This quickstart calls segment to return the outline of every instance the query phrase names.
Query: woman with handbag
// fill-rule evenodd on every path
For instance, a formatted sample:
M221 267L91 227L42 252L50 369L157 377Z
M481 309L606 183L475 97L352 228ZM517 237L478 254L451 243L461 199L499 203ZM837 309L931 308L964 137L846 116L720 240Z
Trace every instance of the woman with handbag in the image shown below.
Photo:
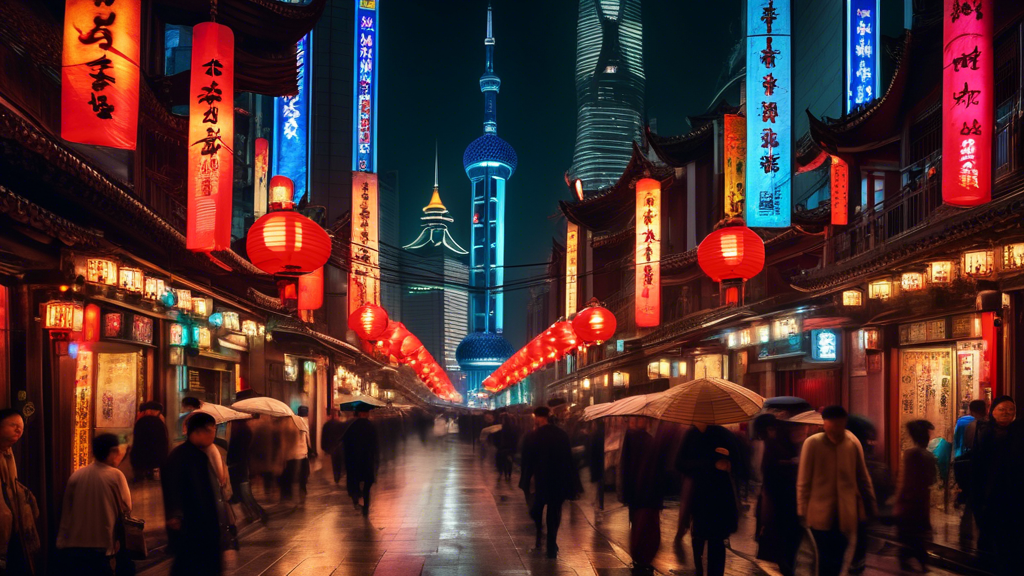
M130 513L132 504L130 492L126 478L118 467L125 455L124 446L115 434L101 434L92 439L93 463L74 472L70 477L65 491L61 518L56 541L59 558L64 573L73 573L85 576L109 576L114 573L112 561L120 548L118 530L121 517ZM123 573L123 567L119 567L118 573Z

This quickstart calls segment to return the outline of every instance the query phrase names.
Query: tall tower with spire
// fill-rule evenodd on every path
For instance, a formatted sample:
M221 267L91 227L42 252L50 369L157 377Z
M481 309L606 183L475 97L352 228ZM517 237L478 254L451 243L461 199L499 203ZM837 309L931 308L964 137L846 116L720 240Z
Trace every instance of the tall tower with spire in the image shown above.
M482 380L515 352L503 336L504 222L506 183L515 171L518 160L513 147L497 135L497 98L501 82L494 69L494 46L492 8L488 5L485 45L485 70L479 81L480 89L484 96L484 111L483 134L468 146L463 156L464 168L471 182L470 302L469 334L459 347L457 353L459 364L467 374L467 399L478 389Z

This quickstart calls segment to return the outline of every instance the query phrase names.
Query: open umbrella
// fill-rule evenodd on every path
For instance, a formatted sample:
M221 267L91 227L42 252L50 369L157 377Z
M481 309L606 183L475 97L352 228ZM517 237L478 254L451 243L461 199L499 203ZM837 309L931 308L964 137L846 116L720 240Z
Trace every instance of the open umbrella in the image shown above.
M700 423L716 425L732 424L747 421L760 411L765 401L763 397L744 387L720 378L703 378L685 383L653 396L645 409L651 416L660 420L687 424Z
M481 442L485 441L488 436L501 430L502 430L502 424L494 424L496 425L489 426L482 429L479 438Z
M230 406L235 410L252 414L261 414L273 417L287 417L295 415L291 408L286 404L271 397L259 396L238 401Z
M792 423L814 425L823 425L823 420L821 414L814 410L809 410L788 418L784 419L784 421Z
M252 418L251 414L233 409L222 405L210 403L203 403L200 408L192 412L194 413L205 413L213 416L218 425L235 420L239 420Z
M655 415L647 407L651 405L652 397L658 396L658 394L649 394L647 395L639 395L623 398L610 403L602 403L589 406L584 409L583 418L586 421L613 416L651 416Z
M351 395L339 395L335 397L341 411L356 411L362 409L370 409L386 407L386 403L372 396L364 395L357 396Z
M793 416L813 409L810 403L802 398L791 396L779 396L766 399L763 406L764 411L773 413L784 416Z

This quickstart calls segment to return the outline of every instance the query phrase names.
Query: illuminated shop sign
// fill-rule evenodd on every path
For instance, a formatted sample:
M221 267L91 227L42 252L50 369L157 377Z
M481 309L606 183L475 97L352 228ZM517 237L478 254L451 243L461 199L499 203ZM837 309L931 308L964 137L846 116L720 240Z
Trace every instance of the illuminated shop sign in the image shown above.
M635 319L637 327L653 327L660 324L660 258L661 224L660 220L661 200L661 192L660 183L653 179L645 178L636 182L636 198L635 203L636 215L635 278Z
M815 361L833 362L838 360L841 337L840 331L835 329L816 329L811 331L811 359Z
M365 304L380 304L378 193L378 182L377 175L354 171L352 195L353 214L351 228L351 268L349 279L348 308L351 312Z
M294 95L276 98L274 104L274 173L288 177L293 183L293 201L297 204L306 195L308 183L309 117L312 76L312 56L311 45L312 33L308 33L296 45L298 92Z
M745 181L746 175L745 166L747 141L746 120L743 116L727 114L723 117L724 141L724 159L725 163L724 174L725 191L724 206L724 213L726 218L743 217L746 193Z
M577 311L578 303L577 281L578 267L578 250L579 228L576 224L569 222L567 226L566 259L566 277L565 300L565 316L568 317Z
M879 86L878 71L878 46L879 0L848 0L846 17L848 45L847 50L847 80L848 90L846 111L850 112L860 106L869 103L878 97Z

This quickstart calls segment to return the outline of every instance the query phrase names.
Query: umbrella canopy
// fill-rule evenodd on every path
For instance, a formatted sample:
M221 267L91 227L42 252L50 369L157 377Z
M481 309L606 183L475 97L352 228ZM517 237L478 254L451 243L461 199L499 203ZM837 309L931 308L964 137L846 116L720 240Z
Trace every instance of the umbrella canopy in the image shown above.
M801 398L793 396L780 396L766 399L763 406L765 411L780 412L788 413L790 415L796 415L813 409L811 405L808 401Z
M203 403L200 408L191 413L204 413L212 415L218 425L235 420L239 420L252 418L251 414L236 410L232 408L221 405L210 403Z
M686 424L700 423L716 425L732 424L747 421L760 411L764 403L764 398L744 387L720 378L701 378L675 387L655 395L646 409L652 411L652 416L661 420Z
M784 421L792 423L814 425L823 425L823 420L821 414L814 410L809 410L786 419Z
M291 408L286 404L273 398L261 396L245 399L236 402L230 406L235 410L252 414L261 414L273 417L289 417L295 415Z
M502 429L502 424L498 424L489 426L482 429L480 435L479 440L484 441L489 435L497 432Z
M653 411L647 408L651 403L652 397L657 397L659 394L640 395L627 397L610 403L605 403L589 406L584 409L583 420L587 421L612 416L654 416Z
M339 404L339 409L345 411L354 411L362 409L370 409L386 407L386 403L372 396L366 395L357 396L344 394L336 396L336 404Z

